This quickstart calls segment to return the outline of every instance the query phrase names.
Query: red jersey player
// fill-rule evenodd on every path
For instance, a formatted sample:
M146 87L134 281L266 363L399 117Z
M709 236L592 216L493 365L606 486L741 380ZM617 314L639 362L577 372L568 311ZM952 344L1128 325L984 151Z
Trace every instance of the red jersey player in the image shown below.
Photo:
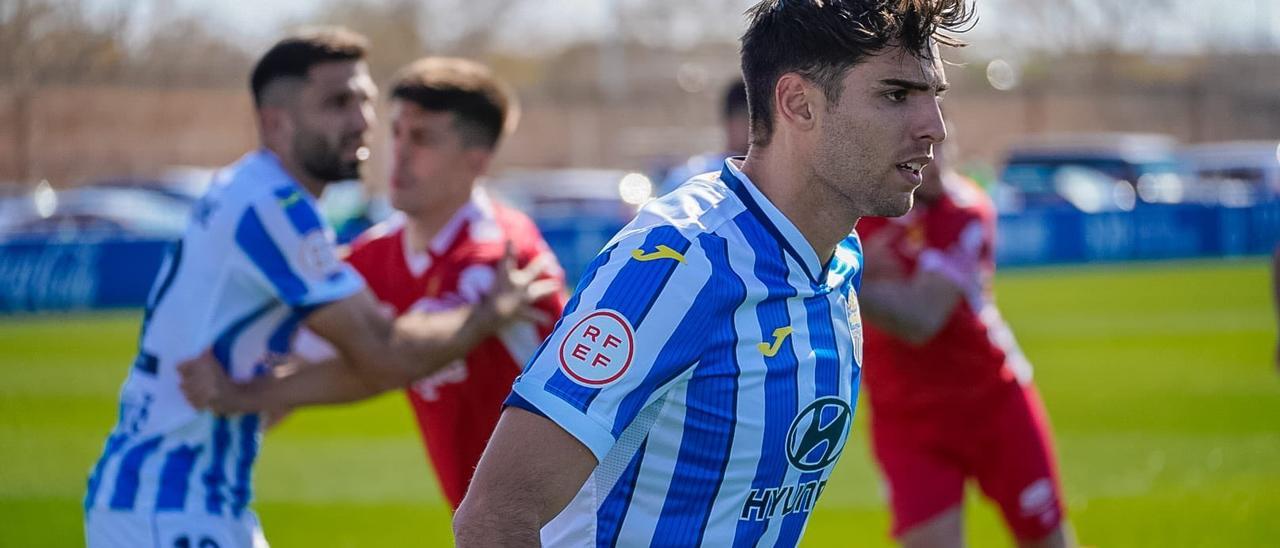
M460 59L427 58L401 70L390 90L394 161L389 191L391 205L402 213L365 233L354 243L348 260L365 278L374 295L398 315L413 309L440 310L476 303L489 288L506 242L511 242L519 265L552 255L536 227L526 216L495 201L475 181L485 172L508 119L515 119L507 87L481 65ZM546 316L541 323L519 322L480 343L460 361L406 388L440 485L453 508L460 504L473 471L501 412L502 404L526 359L532 356L564 308L563 276L554 268L559 290L534 304Z
M916 193L917 205L903 218L864 218L857 227L865 246L866 267L860 301L865 324L865 383L870 393L872 444L888 486L893 516L893 535L906 547L963 546L962 505L965 480L974 477L984 493L998 505L1019 546L1064 546L1071 542L1064 524L1064 507L1045 413L1031 381L1031 370L992 301L993 252L996 216L991 201L973 182L947 168L944 147L935 147L935 158Z

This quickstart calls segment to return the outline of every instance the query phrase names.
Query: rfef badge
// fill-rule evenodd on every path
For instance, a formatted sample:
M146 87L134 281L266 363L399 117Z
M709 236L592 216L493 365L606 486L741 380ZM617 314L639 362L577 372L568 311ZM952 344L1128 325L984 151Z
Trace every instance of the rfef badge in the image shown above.
M621 378L631 363L634 352L634 330L624 316L613 310L597 310L578 322L561 342L559 352L561 369L574 381L585 386L596 388L610 384Z

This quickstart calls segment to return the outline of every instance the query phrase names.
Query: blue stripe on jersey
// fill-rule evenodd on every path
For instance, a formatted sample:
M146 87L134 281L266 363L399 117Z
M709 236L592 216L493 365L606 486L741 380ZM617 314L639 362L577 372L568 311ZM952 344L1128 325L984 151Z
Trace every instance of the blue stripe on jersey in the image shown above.
M805 299L805 307L812 348L816 356L815 375L816 398L839 395L841 370L836 341L832 324L832 311L828 295L823 294ZM783 518L782 527L776 545L789 546L797 544L806 522L810 515L810 511L796 511ZM826 469L802 473L798 483L803 485L813 481L820 480Z
M104 448L103 453L95 465L93 471L89 478L85 498L83 502L84 509L87 510L93 506L103 478L102 477L107 462L123 447L129 436L123 433L117 433L108 437Z
M798 409L796 374L798 363L790 337L786 337L782 342L775 356L763 359L766 367L765 392L765 425L760 453L761 457L752 484L753 489L766 489L779 487L783 483L789 465L785 459L787 431ZM774 333L776 329L792 325L786 300L799 294L790 282L786 257L778 244L779 239L760 224L759 217L744 213L734 219L735 224L744 235L749 245L756 250L754 274L767 289L768 296L757 305L761 340L767 342L775 341ZM739 520L735 538L734 546L753 546L766 531L769 520Z
M269 234L255 210L250 207L242 216L237 226L235 240L241 249L251 261L265 276L275 288L282 300L292 305L302 302L307 293L307 285L292 269L288 261Z
M206 491L206 511L211 514L222 515L223 496L221 490L226 478L225 467L226 456L229 449L231 435L229 429L229 420L223 416L218 416L215 420L212 436L212 452L210 465L203 474L203 481Z
M236 463L236 484L231 488L232 498L232 516L239 518L251 499L251 485L252 467L258 452L260 439L259 422L259 416L254 413L242 416L239 422L239 457Z
M280 354L288 354L291 349L293 336L296 332L301 321L307 316L309 312L314 310L313 306L302 309L294 309L291 313L277 328L268 339L267 348L269 352Z
M603 295L595 305L595 309L611 309L620 313L638 332L645 317L663 290L679 262L670 259L643 261L628 258ZM546 390L557 395L584 413L601 389L583 386L573 381L558 368L545 383ZM642 253L650 252L660 245L667 246L682 254L688 251L691 242L672 226L662 226L650 230L641 249Z
M299 235L304 235L322 227L320 220L310 203L306 198L303 190L291 185L279 188L274 191L274 196L280 200L280 204L290 221L292 225Z
M701 235L700 240L710 261L713 272L728 273L714 283L707 283L717 293L713 302L724 303L725 308L706 314L721 319L701 335L709 340L707 351L688 384L685 419L680 447L670 485L653 538L674 545L702 545L712 507L725 475L734 438L736 420L738 384L740 368L737 362L738 335L732 312L746 300L746 289L743 280L730 268L726 240L712 235Z
M237 320L230 325L216 338L212 347L213 354L225 370L230 371L235 341L248 327L277 305L273 302L268 302Z
M734 309L720 310L717 306L737 306L738 302L727 302L723 300L725 296L718 284L723 283L717 275L716 264L712 264L711 275L700 290L654 360L654 364L639 385L624 397L619 405L611 431L614 437L618 437L645 407L652 392L667 384L684 372L687 367L698 359L710 339L708 334L718 332L723 323L722 314L727 314ZM704 234L699 236L700 243L707 253L712 253L716 247L712 242L723 239L718 236ZM740 282L735 272L732 276Z
M611 547L617 545L622 526L633 495L647 446L647 438L639 448L618 480L597 511L596 538L596 547Z
M721 172L721 178L728 188L733 191L748 210L771 236L776 245L780 244L783 249L793 257L812 283L817 284L821 282L809 268L801 254L796 250L763 210L750 192L738 178L731 171L726 165Z
M113 493L109 505L112 510L132 510L135 504L139 487L141 469L147 458L158 449L163 439L160 435L144 441L127 451L122 458L117 474Z
M197 458L203 447L182 445L168 452L163 465L160 478L160 485L155 507L157 511L183 511L189 488L190 477Z

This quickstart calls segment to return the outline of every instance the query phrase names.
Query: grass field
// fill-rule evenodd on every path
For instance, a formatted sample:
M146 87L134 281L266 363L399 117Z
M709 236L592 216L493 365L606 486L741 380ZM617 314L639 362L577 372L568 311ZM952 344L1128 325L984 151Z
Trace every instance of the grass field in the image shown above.
M1275 334L1265 262L1253 260L1020 270L1000 275L998 300L1032 362L1055 429L1071 518L1083 545L1103 547L1162 546L1275 546L1280 536L1280 380L1271 358ZM132 356L138 313L56 316L0 320L0 546L73 546L82 543L80 501L86 475L114 418L115 394ZM438 546L449 544L449 513L438 496L403 397L393 394L362 405L299 412L268 436L257 473L258 511L274 546ZM864 415L860 415L855 437L812 519L805 546L885 546L888 521L876 474L867 454ZM1009 545L992 508L971 494L968 533L972 547Z

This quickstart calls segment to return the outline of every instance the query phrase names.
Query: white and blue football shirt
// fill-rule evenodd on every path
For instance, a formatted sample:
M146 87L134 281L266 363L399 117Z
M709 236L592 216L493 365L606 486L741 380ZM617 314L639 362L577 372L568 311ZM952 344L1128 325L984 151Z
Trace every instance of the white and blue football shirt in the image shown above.
M507 403L548 417L586 445L600 462L575 498L541 530L543 544L551 546L791 546L797 543L849 435L860 372L861 333L854 292L860 282L861 248L855 235L845 239L826 268L800 233L729 160L721 173L698 177L648 206L606 246L587 271L557 327L519 377Z
M263 150L248 154L216 175L210 190L198 203L183 237L173 246L153 284L142 326L137 357L121 390L118 421L92 471L84 503L85 510L158 513L181 512L240 517L251 499L251 474L261 438L258 415L222 416L193 409L180 391L176 364L211 348L233 379L244 380L260 374L289 351L291 340L304 316L319 306L353 295L364 288L363 278L336 256L331 231L321 223L313 198L286 173L273 153Z

